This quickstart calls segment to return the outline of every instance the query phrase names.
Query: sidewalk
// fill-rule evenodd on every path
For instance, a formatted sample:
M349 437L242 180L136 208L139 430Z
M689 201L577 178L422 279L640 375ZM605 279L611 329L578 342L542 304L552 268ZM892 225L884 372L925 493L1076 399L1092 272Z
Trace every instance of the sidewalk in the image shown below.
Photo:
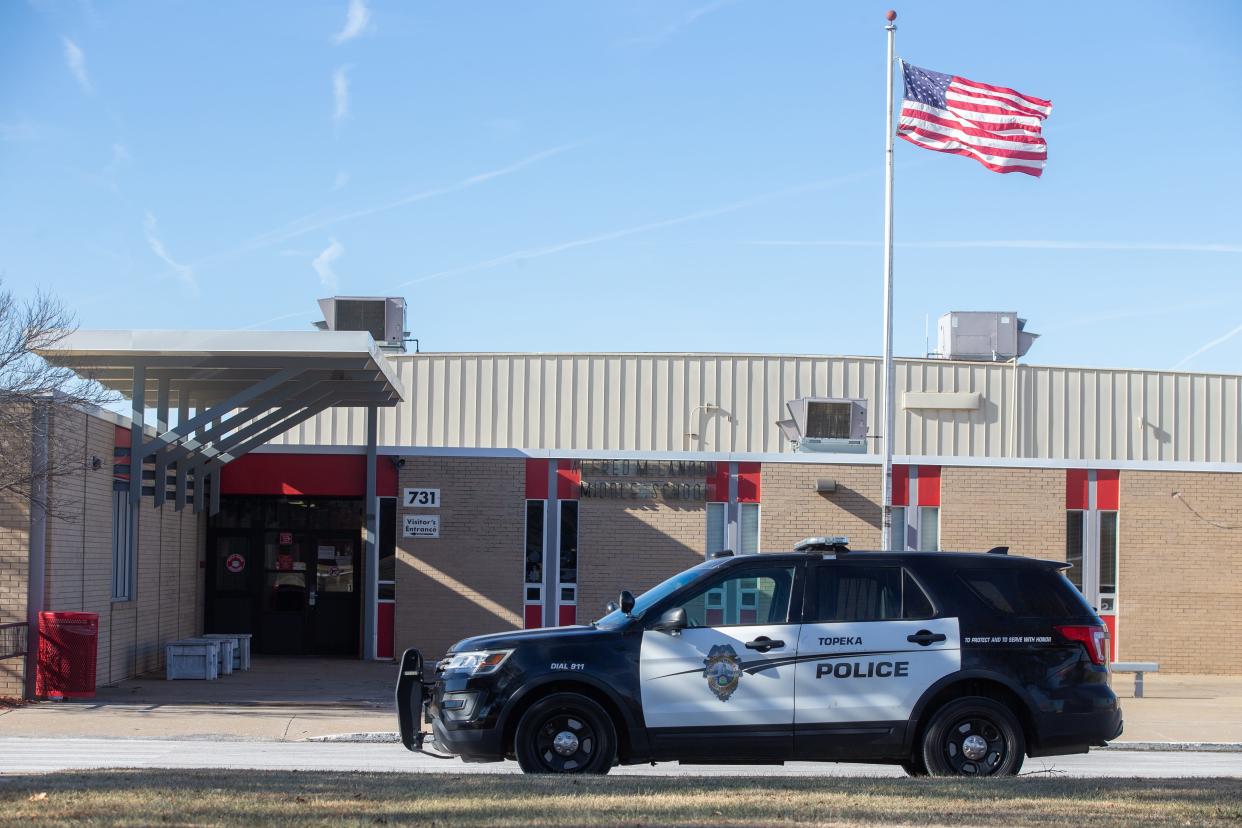
M160 676L143 677L99 690L95 699L78 702L43 702L0 712L0 737L186 738L224 740L299 741L336 734L394 732L396 724L392 695L396 671L395 664L345 660L256 657L251 672L238 673L210 682L166 681ZM1190 676L1159 674L1147 675L1144 699L1133 699L1133 675L1114 675L1114 687L1121 697L1126 722L1121 742L1183 742L1242 743L1242 676Z
M396 664L337 659L254 657L251 670L221 677L214 681L166 681L161 674L139 677L99 690L92 700L36 703L13 709L0 708L0 736L45 737L183 738L292 741L346 732L395 730L392 694L396 673Z

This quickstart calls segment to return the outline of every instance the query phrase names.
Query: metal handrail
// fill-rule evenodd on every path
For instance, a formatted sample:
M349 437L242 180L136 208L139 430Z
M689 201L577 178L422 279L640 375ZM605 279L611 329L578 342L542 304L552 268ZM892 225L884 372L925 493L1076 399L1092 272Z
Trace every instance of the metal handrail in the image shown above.
M28 622L16 622L12 623L0 624L0 659L6 659L26 655L28 646Z

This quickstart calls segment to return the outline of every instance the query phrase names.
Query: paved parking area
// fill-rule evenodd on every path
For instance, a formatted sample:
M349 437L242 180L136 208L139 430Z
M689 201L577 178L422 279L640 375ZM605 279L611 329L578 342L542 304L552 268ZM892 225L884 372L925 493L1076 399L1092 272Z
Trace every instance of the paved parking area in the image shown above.
M414 754L395 744L156 740L0 738L0 773L5 774L110 768L242 769L474 774L508 774L520 772L515 763L471 764ZM1242 753L1151 752L1105 751L1084 755L1027 760L1023 772L1085 777L1242 777ZM788 776L904 776L896 766L796 762L780 766L684 766L673 763L619 767L612 772L623 775Z

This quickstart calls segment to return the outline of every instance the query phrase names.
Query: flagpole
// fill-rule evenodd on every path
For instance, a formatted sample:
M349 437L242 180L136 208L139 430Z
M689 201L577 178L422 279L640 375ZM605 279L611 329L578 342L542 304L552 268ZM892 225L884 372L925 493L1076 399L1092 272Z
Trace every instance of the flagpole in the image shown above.
M883 282L884 310L883 333L883 369L884 381L883 410L884 422L881 435L883 461L881 550L892 550L892 465L895 424L894 403L895 384L892 348L893 268L893 177L894 173L893 80L896 12L890 9L886 14L887 23L886 124L885 198Z

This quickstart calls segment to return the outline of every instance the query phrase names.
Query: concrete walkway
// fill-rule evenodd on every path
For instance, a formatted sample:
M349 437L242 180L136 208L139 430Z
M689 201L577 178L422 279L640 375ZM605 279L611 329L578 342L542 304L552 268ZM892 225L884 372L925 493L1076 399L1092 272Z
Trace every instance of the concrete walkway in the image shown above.
M251 670L221 677L214 681L166 681L162 675L144 676L98 690L93 700L38 703L0 711L0 736L88 737L295 741L336 733L395 729L392 694L397 668L392 664L340 659L254 657Z
M214 682L166 681L160 676L139 678L99 690L95 699L81 702L40 703L0 712L0 737L87 737L294 741L344 733L393 732L396 726L392 697L396 665L353 660L255 657L251 671L222 677ZM1126 727L1121 742L1173 742L1242 743L1242 678L1154 674L1147 677L1145 699L1132 699L1133 675L1115 675L1114 686L1122 698Z

